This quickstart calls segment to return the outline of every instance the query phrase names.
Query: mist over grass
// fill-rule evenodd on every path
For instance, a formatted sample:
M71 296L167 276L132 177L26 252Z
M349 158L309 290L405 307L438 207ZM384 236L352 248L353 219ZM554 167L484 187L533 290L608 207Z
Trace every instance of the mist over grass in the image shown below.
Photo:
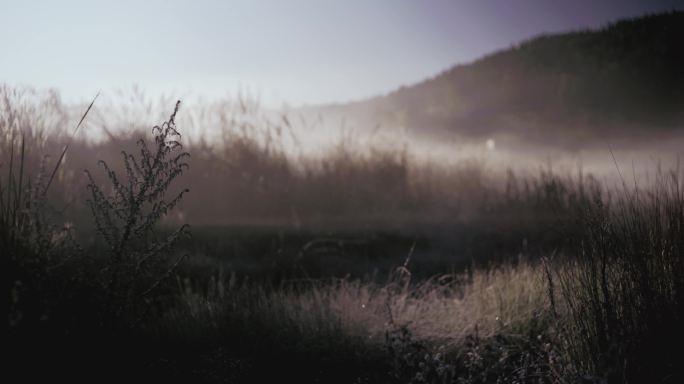
M601 152L572 153L557 149L507 148L494 142L488 150L486 142L456 141L436 142L429 137L403 136L381 127L346 126L343 122L325 122L324 118L312 119L296 112L264 110L254 99L244 98L186 105L177 122L184 127L183 144L193 155L190 163L194 171L181 176L184 184L193 185L193 192L174 213L196 224L278 225L290 227L356 225L362 220L379 227L401 225L424 221L435 222L452 221L485 210L506 192L507 185L514 178L540 183L543 173L550 172L561 178L577 179L580 172L596 175L610 187L621 187L620 171L631 181L647 184L657 171L658 161L663 161L664 167L675 164L676 151L663 150L653 159L654 148L644 148L643 153L612 151L609 142ZM164 110L173 100L150 98L138 89L112 97L100 97L76 138L71 138L73 123L81 112L77 106L63 104L57 92L3 86L2 90L3 136L0 149L9 154L12 141L17 143L22 135L27 143L25 157L27 171L35 175L42 161L52 167L67 142L70 147L57 175L60 182L54 193L64 203L81 200L86 180L82 170L100 160L120 168L121 151L134 152L137 140L147 134L154 122L164 119ZM83 204L68 204L77 218Z
M426 161L407 148L342 139L319 151L297 151L297 133L288 117L267 115L247 102L227 103L192 112L200 121L182 120L184 109L156 118L154 108L137 99L150 124L141 123L122 107L108 106L108 114L87 116L89 125L101 128L100 136L73 136L74 118L57 94L3 87L0 114L0 249L9 278L4 282L13 367L22 378L40 378L45 373L74 380L150 380L210 382L254 382L288 378L302 382L463 383L520 382L663 382L682 378L679 353L669 353L684 341L680 326L684 315L682 246L684 239L684 200L680 169L659 169L644 186L618 174L618 186L580 168L561 172L548 165L526 172L476 157L453 162ZM177 140L190 155L189 167L167 184L153 182L155 172L138 171L121 152L148 160L139 138L171 152ZM180 239L166 249L156 245L184 223L191 224L192 239ZM152 126L172 123L181 135L176 139L160 138ZM186 188L191 190L179 205L154 205L157 197L171 199ZM138 191L147 183L162 192L144 199L119 185ZM212 131L212 135L185 137L184 124ZM48 192L41 186L54 168L57 173ZM149 253L156 256L155 268L143 269ZM176 169L160 159L152 169ZM67 155L57 168L55 163L68 143ZM109 224L102 211L122 219Z

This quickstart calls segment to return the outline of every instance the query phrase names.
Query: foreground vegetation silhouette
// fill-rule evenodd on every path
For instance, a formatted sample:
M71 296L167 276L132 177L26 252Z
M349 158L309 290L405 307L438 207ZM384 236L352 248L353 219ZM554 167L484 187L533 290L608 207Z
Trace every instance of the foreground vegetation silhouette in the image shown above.
M512 382L677 382L684 378L681 363L684 274L684 198L680 170L661 171L649 186L613 188L588 175L564 176L546 170L533 177L510 172L503 186L486 177L486 170L475 163L456 171L430 164L413 173L410 157L401 153L369 154L346 147L300 167L270 140L246 133L227 135L221 149L197 142L181 147L176 123L178 103L169 120L152 130L153 141L134 142L123 136L92 144L44 128L66 122L53 116L60 106L50 97L36 103L6 88L1 116L0 241L6 299L11 373L25 379L66 378L76 381L132 381L254 382L290 379L302 382L471 383ZM197 226L188 240L178 211L193 219L193 210L244 210L248 198L264 203L268 199L295 218L284 226ZM355 228L331 225L316 215L318 205L327 213L364 211L366 205L400 195L399 199L381 208L413 225L395 227L357 215L348 216ZM181 201L187 186L197 185L206 176L219 191L199 191L205 203ZM81 179L69 170L88 164L100 152L105 176L94 173ZM296 203L297 195L319 198L309 206ZM441 212L439 222L424 220L424 213ZM251 206L255 217L270 211L258 204ZM68 143L69 151L52 163L45 153L62 154ZM192 172L185 172L191 160L183 148L193 153ZM82 203L70 211L62 208L75 200ZM340 204L327 211L329 202Z

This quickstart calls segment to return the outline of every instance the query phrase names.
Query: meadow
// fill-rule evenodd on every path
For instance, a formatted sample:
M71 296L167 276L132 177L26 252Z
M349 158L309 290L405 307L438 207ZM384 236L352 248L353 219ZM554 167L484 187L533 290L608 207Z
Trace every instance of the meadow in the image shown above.
M346 138L319 152L291 151L290 146L298 140L287 117L267 117L244 101L208 107L183 121L184 106L169 102L164 116L148 124L133 120L126 110L113 106L99 117L97 100L76 113L60 101L59 94L0 87L0 249L2 256L11 373L28 380L58 377L78 381L308 382L345 383L603 383L680 382L684 377L679 350L684 341L680 324L684 316L684 196L680 169L657 169L648 185L634 185L625 179L616 187L580 170L565 174L547 167L531 172L495 167L476 157L454 163L422 161L407 148L359 143ZM209 139L201 130L187 138L184 124L221 133ZM81 134L89 123L103 128L98 137ZM157 119L152 107L143 108L151 117Z

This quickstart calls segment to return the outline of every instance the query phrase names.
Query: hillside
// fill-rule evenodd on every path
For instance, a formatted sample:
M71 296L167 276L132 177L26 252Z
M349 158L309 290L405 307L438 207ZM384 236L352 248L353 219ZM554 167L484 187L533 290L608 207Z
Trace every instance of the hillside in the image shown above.
M393 128L400 127L416 133L432 135L456 134L478 138L497 134L554 144L575 145L607 135L611 137L652 137L669 134L684 127L684 11L673 12L620 21L600 29L541 36L505 50L489 55L469 64L456 66L424 82L399 89L387 95L349 104L325 106L319 111L333 115L342 115Z

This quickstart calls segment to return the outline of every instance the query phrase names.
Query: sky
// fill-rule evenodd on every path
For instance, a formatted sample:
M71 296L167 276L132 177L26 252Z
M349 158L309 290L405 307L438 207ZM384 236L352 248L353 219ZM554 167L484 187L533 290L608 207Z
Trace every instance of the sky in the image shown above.
M95 93L130 89L135 85L149 94L162 93L173 98L185 94L215 98L246 93L258 98L267 106L300 106L357 100L389 92L403 85L409 85L433 76L457 64L467 63L493 51L506 48L539 34L599 27L621 18L674 9L684 9L684 0L372 0L194 0L100 1L96 0L14 1L0 0L0 83L58 89L66 101L79 102L90 100Z

